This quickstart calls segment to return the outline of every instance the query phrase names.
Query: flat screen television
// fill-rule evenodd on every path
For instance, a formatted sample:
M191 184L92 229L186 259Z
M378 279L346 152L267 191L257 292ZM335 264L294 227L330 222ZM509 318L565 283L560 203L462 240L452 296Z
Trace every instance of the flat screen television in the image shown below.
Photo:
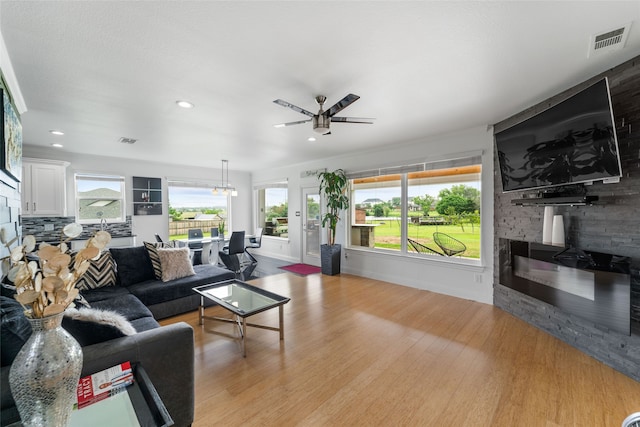
M603 180L618 180L622 175L609 89L608 80L604 78L578 93L540 113L503 131L496 133L495 137L502 182L503 192L534 189Z

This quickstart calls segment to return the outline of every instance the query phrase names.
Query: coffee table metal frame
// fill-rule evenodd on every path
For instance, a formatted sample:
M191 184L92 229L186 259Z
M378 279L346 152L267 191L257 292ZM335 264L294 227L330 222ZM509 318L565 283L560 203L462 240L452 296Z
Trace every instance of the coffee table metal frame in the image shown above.
M236 324L240 335L243 357L246 357L246 346L245 341L247 326L270 330L279 332L280 340L284 340L283 307L291 299L254 286L239 280L233 279L217 283L204 285L192 289L200 295L199 318L199 324L204 325L204 319ZM264 297L265 301L252 307L241 306L240 302L218 297L211 291L221 288L235 286L243 291L250 291L246 296L252 293L258 296ZM247 318L251 316L276 307L279 307L279 327L275 327L247 322ZM212 316L205 316L204 312L205 308L205 298L216 303L223 308L231 312L235 316L232 318L228 318Z

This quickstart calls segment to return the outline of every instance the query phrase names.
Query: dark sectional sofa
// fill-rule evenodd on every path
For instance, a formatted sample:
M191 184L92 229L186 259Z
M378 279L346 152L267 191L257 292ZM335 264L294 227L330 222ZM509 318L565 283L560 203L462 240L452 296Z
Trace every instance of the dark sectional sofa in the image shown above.
M197 309L199 305L199 296L191 290L196 286L235 278L234 272L212 265L198 265L193 267L196 274L166 282L156 279L147 249L143 245L135 247L109 249L115 263L117 282L115 286L108 286L82 291L82 295L92 308L115 311L123 315L136 330L136 334L127 336L100 325L69 321L66 317L62 324L83 346L83 376L105 369L127 360L142 365L152 381L176 426L189 426L194 420L194 351L193 330L187 323L181 322L161 327L157 320ZM0 391L1 426L9 425L19 418L10 390L8 378L11 362L32 331L20 307L3 289L2 306L2 359Z

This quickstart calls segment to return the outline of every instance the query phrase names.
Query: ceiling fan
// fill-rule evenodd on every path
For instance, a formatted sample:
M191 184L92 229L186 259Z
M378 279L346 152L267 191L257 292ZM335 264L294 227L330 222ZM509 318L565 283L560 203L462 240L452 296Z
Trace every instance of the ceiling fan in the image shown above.
M312 122L314 131L321 134L326 135L330 134L330 122L337 122L348 123L371 124L374 119L370 118L336 117L336 114L360 98L357 94L349 94L342 99L327 110L323 112L323 105L326 101L326 97L322 95L315 96L315 99L320 108L317 114L315 114L285 101L278 99L273 102L281 106L286 107L310 117L310 119L292 122L277 124L273 127L283 127Z

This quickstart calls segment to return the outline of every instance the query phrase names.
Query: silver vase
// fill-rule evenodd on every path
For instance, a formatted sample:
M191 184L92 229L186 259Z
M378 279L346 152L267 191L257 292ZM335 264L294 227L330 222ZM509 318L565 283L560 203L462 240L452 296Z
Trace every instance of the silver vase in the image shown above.
M39 319L29 319L32 329L32 334L17 355L10 369L9 380L11 391L24 427L37 426L66 426L76 400L76 392L83 362L82 349L78 343L61 325L63 313Z

